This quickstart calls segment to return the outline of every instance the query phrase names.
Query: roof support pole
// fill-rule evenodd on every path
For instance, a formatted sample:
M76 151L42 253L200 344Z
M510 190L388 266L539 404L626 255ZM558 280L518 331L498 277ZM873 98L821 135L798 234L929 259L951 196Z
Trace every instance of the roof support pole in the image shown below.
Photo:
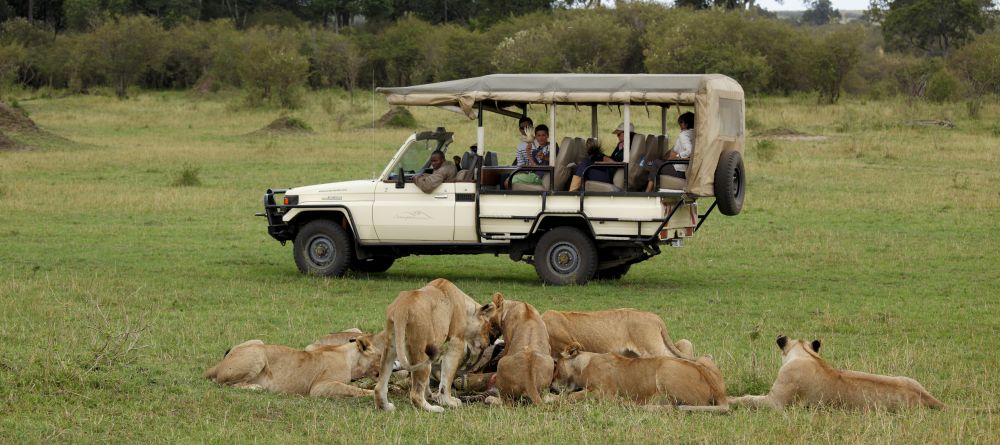
M556 154L556 127L557 122L556 119L556 104L553 102L550 109L550 128L549 132L550 149L550 154L548 162L548 165L552 166L555 162Z
M630 104L623 104L623 113L624 121L623 126L624 136L623 147L624 151L623 156L623 161L627 163L630 158L630 146L632 135L629 130L631 124L630 113Z
M659 134L666 135L667 133L667 115L668 105L661 105L661 133Z
M598 120L597 105L591 105L591 117L592 121L591 128L591 138L598 138Z
M485 134L483 124L483 104L481 101L478 105L478 110L477 141L477 153L484 156L486 152L485 147Z

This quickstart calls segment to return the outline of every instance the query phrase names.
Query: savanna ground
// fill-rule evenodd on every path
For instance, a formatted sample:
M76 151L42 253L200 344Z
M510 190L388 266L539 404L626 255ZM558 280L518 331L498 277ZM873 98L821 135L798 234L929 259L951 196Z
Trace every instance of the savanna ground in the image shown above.
M995 443L999 434L1000 358L1000 245L1000 104L989 101L975 120L961 106L890 100L870 103L848 98L835 106L816 106L813 97L751 99L747 111L750 134L780 127L825 136L826 140L748 140L749 196L739 217L712 216L688 244L634 267L622 281L567 288L541 286L531 266L491 256L405 257L386 274L325 280L298 274L289 250L267 236L263 218L255 218L264 189L368 177L378 173L409 130L364 130L386 107L382 99L359 94L351 105L343 93L323 92L311 95L305 109L293 113L314 127L312 135L248 135L277 117L278 111L242 109L235 96L191 97L182 93L142 93L127 101L97 96L20 100L40 126L71 141L35 140L40 149L0 152L0 442L210 442L487 443L760 442ZM545 309L584 310L630 306L660 314L676 338L691 338L699 352L714 354L732 395L767 392L781 361L773 340L777 334L823 339L822 354L837 367L914 377L950 407L942 411L860 412L820 409L755 412L739 410L725 416L655 413L610 403L496 408L470 406L436 415L416 411L397 394L397 413L376 412L371 399L329 400L249 392L217 386L200 377L231 345L251 338L301 347L331 330L356 326L366 330L380 329L385 307L400 290L415 288L436 277L448 277L481 302L495 290ZM444 124L457 130L457 153L474 140L474 123L445 111L416 109L422 128ZM510 160L515 122L489 115L487 137ZM587 133L589 111L561 115L559 132ZM640 133L654 130L658 112L634 112ZM906 125L915 119L951 119L956 129ZM619 121L616 110L602 109L602 127L608 131Z

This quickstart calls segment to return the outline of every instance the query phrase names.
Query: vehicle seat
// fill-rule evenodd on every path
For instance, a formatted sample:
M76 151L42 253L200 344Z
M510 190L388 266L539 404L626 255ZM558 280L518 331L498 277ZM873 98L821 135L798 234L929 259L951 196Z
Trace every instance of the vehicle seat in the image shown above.
M467 170L472 169L476 161L477 155L471 152L467 151L467 152L463 153L460 163L461 170Z
M615 172L612 179L613 183L606 183L606 182L590 180L586 181L586 190L589 191L612 192L620 192L624 190L625 174L625 168L616 168Z
M660 175L659 190L683 191L686 187L686 179L684 179L668 175Z
M564 191L568 190L571 177L575 172L576 165L586 157L585 144L582 138L573 138L565 137L557 154L554 168L555 178L555 182L554 187L556 191Z
M635 134L631 142L628 161L629 165L629 185L632 190L641 190L645 188L647 174L645 169L640 166L640 162L646 155L646 143L645 145L646 135ZM638 184L642 184L641 188Z

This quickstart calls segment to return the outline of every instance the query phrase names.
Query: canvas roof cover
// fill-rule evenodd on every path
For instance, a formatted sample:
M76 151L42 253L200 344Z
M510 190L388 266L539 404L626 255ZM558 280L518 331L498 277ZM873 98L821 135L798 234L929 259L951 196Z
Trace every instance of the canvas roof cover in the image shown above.
M715 170L723 150L743 151L745 133L743 91L735 80L720 74L495 74L486 76L405 87L378 88L378 92L385 94L390 105L459 107L470 119L476 115L475 106L478 102L494 102L502 106L524 103L549 104L670 104L695 106L695 146L688 171L688 192L702 196L712 196Z

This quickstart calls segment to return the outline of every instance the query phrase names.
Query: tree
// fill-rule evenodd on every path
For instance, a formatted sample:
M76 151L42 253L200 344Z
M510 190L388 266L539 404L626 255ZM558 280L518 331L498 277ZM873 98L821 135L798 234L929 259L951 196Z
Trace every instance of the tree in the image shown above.
M854 68L859 60L864 33L857 25L840 27L821 39L816 47L816 53L812 59L814 63L814 79L819 92L820 101L833 104L838 100L846 77Z
M711 8L712 4L712 0L674 0L674 7L685 7L698 10Z
M811 0L809 8L803 14L801 19L802 23L820 26L834 21L838 21L841 17L840 11L833 8L830 0Z
M167 54L165 31L155 19L139 15L108 20L96 27L88 40L88 56L94 62L98 72L110 82L119 98L127 98L127 88L135 82L145 72L150 69L159 69Z
M873 21L881 23L884 37L889 46L899 49L914 49L929 55L946 55L954 48L960 47L972 39L974 35L984 32L991 24L993 12L993 0L872 0L867 16Z

